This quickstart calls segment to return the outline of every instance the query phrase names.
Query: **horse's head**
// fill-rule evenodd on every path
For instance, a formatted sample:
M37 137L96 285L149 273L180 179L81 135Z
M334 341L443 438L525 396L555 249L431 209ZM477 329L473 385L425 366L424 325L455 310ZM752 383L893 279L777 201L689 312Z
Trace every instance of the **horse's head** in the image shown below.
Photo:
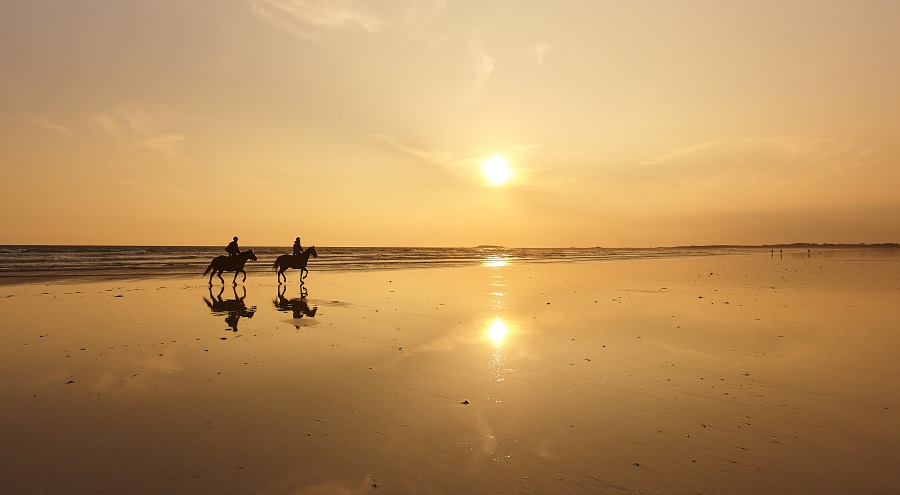
M257 257L254 253L252 249L250 249L244 252L246 255L247 259L254 261L257 261Z
M317 253L315 247L316 246L311 246L308 250L311 255L313 258L317 258Z

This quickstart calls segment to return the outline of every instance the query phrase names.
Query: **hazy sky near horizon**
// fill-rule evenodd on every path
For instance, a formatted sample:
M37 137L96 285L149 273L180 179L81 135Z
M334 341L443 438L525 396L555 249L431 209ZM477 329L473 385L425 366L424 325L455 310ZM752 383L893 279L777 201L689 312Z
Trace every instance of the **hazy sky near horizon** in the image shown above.
M640 246L798 242L900 242L900 2L812 0L575 1L331 0L8 0L0 3L0 154L3 180L0 244L76 244L223 245L239 234L242 246L290 244L300 234L305 244L357 246ZM501 155L513 173L507 183L492 186L481 172L484 161Z

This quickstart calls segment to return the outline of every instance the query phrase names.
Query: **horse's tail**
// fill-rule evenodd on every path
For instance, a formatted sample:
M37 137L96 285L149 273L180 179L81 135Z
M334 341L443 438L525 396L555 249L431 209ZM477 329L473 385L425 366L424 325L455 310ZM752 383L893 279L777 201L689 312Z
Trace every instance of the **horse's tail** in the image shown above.
M279 260L276 258L275 262L273 264L273 270L276 271L278 270L279 264Z
M212 261L203 273L203 275L207 275L213 268L213 263Z

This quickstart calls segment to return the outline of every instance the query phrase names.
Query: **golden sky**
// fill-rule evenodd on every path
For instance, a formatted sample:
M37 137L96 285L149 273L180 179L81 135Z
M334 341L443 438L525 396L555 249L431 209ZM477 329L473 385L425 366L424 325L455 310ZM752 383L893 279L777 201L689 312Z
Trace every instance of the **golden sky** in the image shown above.
M110 0L54 1L10 0L0 3L0 159L3 181L0 244L82 244L223 245L238 234L242 246L290 245L294 237L322 246L646 246L799 242L900 242L900 1L765 0L623 1L283 0ZM509 179L496 185L483 173L484 163L506 165Z

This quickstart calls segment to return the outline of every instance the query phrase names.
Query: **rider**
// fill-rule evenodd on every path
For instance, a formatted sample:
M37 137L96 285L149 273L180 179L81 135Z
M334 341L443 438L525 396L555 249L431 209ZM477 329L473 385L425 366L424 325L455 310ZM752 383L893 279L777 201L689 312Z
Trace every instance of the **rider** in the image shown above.
M237 256L241 253L238 244L238 237L234 235L233 241L227 245L225 249L229 256Z
M303 253L303 248L301 244L301 241L299 237L296 237L296 238L293 245L293 256L297 256Z

